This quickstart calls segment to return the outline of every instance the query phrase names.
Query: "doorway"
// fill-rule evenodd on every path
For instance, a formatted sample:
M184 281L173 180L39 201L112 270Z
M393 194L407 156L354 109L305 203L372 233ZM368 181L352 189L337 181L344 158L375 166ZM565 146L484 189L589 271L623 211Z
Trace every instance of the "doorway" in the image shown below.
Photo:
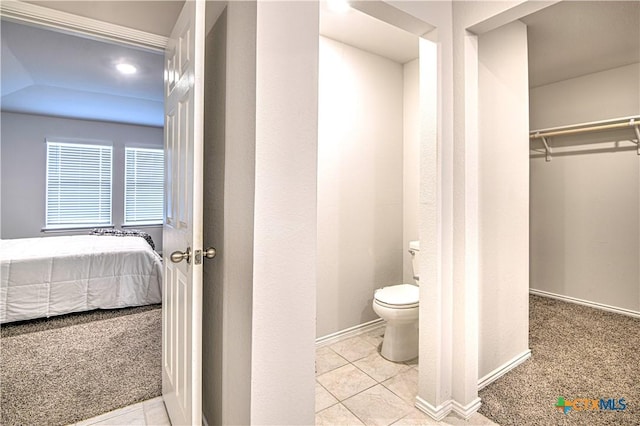
M429 50L430 42L384 21L384 13L375 17L354 8L341 14L322 5L320 23L318 178L318 215L317 354L316 417L322 422L356 409L365 423L377 414L361 412L355 407L369 395L364 390L372 373L378 381L370 383L374 389L410 408L415 404L418 382L417 358L408 364L387 362L378 354L384 327L372 309L372 299L375 288L414 281L408 243L427 234L430 230L419 232L420 188L423 168L438 163L436 154L423 147L436 139L425 119L437 122L437 94L429 91L437 85L436 61L430 57L437 49ZM393 379L399 383L405 380L414 391L406 394L403 401L382 383ZM348 391L335 384L343 373L352 376L353 387ZM374 375L371 365L390 374ZM422 34L434 29L427 24L422 23Z
M520 372L543 370L546 349L552 353L560 347L548 339L544 351L540 346L543 327L553 328L551 318L578 317L577 307L538 297L543 296L626 314L637 312L637 204L637 159L633 128L579 135L552 136L548 138L549 152L535 133L575 129L622 117L637 116L638 110L638 5L630 2L561 2L478 36L481 72L480 93L486 99L501 98L507 114L493 103L488 109L480 100L481 121L480 156L481 182L490 183L482 195L481 224L483 269L480 300L481 317L489 318L503 308L502 318L515 327L498 347L496 320L480 326L480 386L514 368L513 373L504 377L503 388L514 387ZM592 348L573 343L570 347L579 348L572 359L565 347L555 367L572 372ZM496 219L507 210L490 209L491 204L505 196L504 189L513 184L509 198L503 202L504 209L514 209L509 221ZM571 383L558 375L555 388L535 391L549 400L557 397L558 390ZM502 404L507 408L514 400L495 398L490 386L480 395L494 408ZM551 417L547 410L528 414L527 422L545 423ZM515 88L509 97L491 85L501 77L503 88ZM501 285L511 292L509 301L502 301L496 288ZM518 123L518 132L503 141L501 132L507 133L513 123ZM526 365L515 368L528 358L529 327L533 354ZM633 212L615 219L615 214L624 205ZM530 241L525 246L511 240L516 235ZM499 57L506 68L491 68L486 64L494 64ZM519 45L507 48L505 34L511 31L508 41ZM490 52L500 42L500 54ZM573 46L590 46L588 53ZM505 107L517 98L519 106ZM505 344L520 341L518 349ZM594 311L585 317L603 317ZM489 246L499 240L501 249ZM590 392L596 393L605 386L599 385ZM516 224L517 217L531 219ZM520 394L519 400L536 398ZM614 36L607 27L621 31ZM617 184L622 181L631 183L631 187ZM515 264L520 272L508 271ZM589 381L595 384L598 379L595 374ZM502 31L502 42L495 37ZM622 49L628 42L635 46ZM508 349L498 358L499 350ZM506 420L493 416L498 423Z
M47 20L50 9L41 9L28 4L24 6L41 12L42 25L22 25L14 13L5 15L6 10L3 4L3 78L16 77L8 85L3 80L3 132L2 145L3 155L3 238L41 237L44 217L46 160L44 140L51 137L63 138L69 143L83 143L94 144L108 141L113 149L113 170L111 223L118 227L127 222L124 218L125 149L130 147L162 150L163 117L162 88L162 56L148 46L142 51L140 42L133 50L129 44L106 42L100 37L93 38L79 37L69 28L63 32L50 30ZM116 87L110 86L114 79L107 81L115 60L142 58L137 64L138 87L123 75L116 77ZM137 226L148 230L158 251L162 251L162 231L158 226ZM57 230L44 236L89 234L90 229ZM19 34L18 41L25 44L29 51L19 50L9 32ZM159 87L159 100L147 91L153 92ZM76 353L82 353L79 347L69 347ZM93 96L94 101L90 104L84 102ZM102 55L102 62L96 59L106 51L110 53ZM12 22L4 20L6 16L11 16ZM159 321L154 331L160 332ZM64 66L70 66L72 70L64 71ZM79 51L74 51L73 46L80 46ZM124 385L134 390L136 385ZM13 167L21 162L22 168Z

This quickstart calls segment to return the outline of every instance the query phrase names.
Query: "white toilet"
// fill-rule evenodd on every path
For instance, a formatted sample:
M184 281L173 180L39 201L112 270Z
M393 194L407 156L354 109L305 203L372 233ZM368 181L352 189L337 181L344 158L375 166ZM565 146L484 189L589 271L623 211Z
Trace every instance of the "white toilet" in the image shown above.
M412 256L413 275L416 282L412 284L401 284L384 287L375 291L373 302L373 309L380 317L386 321L386 327L381 351L381 355L391 361L400 362L409 360L418 357L418 328L419 306L418 268L419 262L419 241L410 241L409 250Z

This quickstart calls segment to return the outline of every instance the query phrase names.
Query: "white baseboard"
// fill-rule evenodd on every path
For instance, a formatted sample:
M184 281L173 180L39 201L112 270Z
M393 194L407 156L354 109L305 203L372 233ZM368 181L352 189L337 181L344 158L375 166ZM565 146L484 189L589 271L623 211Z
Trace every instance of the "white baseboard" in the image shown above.
M527 348L527 350L513 358L501 366L479 379L478 384L478 391L497 380L516 367L531 357L531 350Z
M473 401L465 406L462 405L458 402L453 400L449 400L437 407L435 407L425 400L418 396L415 405L418 409L431 417L434 421L440 421L452 413L453 413L465 420L468 420L473 414L477 412L481 405L481 399L477 398Z
M452 401L452 411L459 416L465 420L468 420L473 414L477 412L481 405L481 398L476 398L475 400L465 406L462 405L456 401Z
M529 292L534 295L551 298L571 303L573 303L606 311L620 314L636 318L640 318L640 312L608 305L596 302L589 301L572 297L549 292L530 288Z
M418 396L417 395L416 400L415 407L426 414L430 416L433 420L439 421L443 419L453 411L453 401L449 400L446 401L442 404L437 407L435 407L425 400Z
M327 335L316 339L316 347L321 347L330 345L342 340L362 334L384 326L384 321L380 318L352 327Z

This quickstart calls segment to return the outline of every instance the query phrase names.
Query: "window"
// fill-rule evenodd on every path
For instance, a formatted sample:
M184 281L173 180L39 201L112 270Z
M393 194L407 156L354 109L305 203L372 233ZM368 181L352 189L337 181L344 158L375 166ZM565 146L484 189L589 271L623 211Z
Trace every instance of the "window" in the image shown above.
M160 149L127 148L125 150L125 225L161 224L163 219L164 185L164 152Z
M111 225L112 169L112 146L78 144L47 141L46 214L46 228L61 228L86 227Z

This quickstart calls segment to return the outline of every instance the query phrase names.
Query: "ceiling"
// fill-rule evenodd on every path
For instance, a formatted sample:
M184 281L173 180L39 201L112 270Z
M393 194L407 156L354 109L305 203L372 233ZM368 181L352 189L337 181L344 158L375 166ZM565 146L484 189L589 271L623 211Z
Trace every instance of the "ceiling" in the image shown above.
M155 126L163 126L162 54L2 21L1 110ZM528 26L530 86L534 87L603 70L640 62L640 1L564 1L521 19ZM323 5L321 11L320 32L325 36L388 58L399 63L405 63L419 56L416 36L353 9L343 14L333 13ZM31 1L29 2L162 35L168 35L180 9L183 1ZM132 76L119 75L114 68L115 63L125 59L136 64L140 70Z
M334 12L323 1L320 12L320 34L324 36L392 60L399 63L403 64L417 58L419 54L418 41L417 36L352 8L344 12Z
M163 58L162 54L112 43L103 42L36 27L17 24L3 20L0 26L1 38L1 80L0 89L2 110L7 111L162 127L164 123L163 84ZM47 1L26 1L36 5L99 20L168 37L185 0L171 1L163 0L125 1ZM113 68L120 62L128 62L138 67L134 75L122 75Z
M529 83L531 88L592 73L640 62L640 1L563 1L526 17L520 20L528 26L529 62Z
M162 127L164 118L163 87L163 55L155 53L38 28L3 21L1 28L1 105L3 111L16 112L126 123ZM116 70L115 65L124 62L137 66L137 73L125 76Z

